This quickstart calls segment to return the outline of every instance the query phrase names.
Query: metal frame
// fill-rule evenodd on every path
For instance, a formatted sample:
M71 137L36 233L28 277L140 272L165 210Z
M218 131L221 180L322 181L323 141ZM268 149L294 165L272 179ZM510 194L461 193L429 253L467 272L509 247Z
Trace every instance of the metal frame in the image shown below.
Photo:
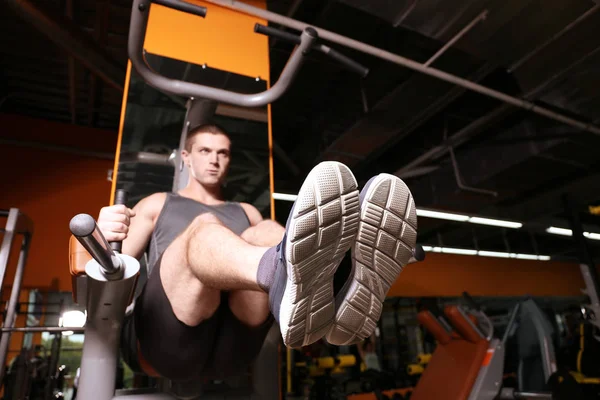
M23 276L31 240L33 233L33 225L30 219L17 208L11 208L8 212L3 210L1 215L8 217L5 227L3 240L0 249L0 295L8 265L8 261L15 235L19 233L23 235L19 257L9 300L6 309L6 316L2 328L2 334L0 337L0 382L3 382L4 377L6 370L6 359L10 342L11 331L7 329L13 329L15 324L16 319L19 295L21 290Z
M489 400L502 399L506 400L519 399L552 399L552 393L536 392L526 392L519 386L519 391L509 388L502 388L502 379L504 368L506 343L516 322L520 310L522 319L524 315L533 320L542 350L542 358L546 380L550 378L548 374L557 371L553 346L546 346L550 340L547 329L545 329L543 317L539 308L533 301L527 300L521 303L517 303L512 312L502 339L492 338L489 342L488 352L489 361L480 367L478 375L467 400Z
M600 136L600 128L589 122L577 120L568 116L537 105L529 101L509 95L437 69L425 65L410 59L344 36L320 28L314 27L300 21L287 17L235 0L206 0L206 2L247 14L299 31L303 31L308 28L314 28L320 38L396 64L481 94L537 114Z
M552 327L540 308L532 299L527 299L521 305L521 318L530 321L533 325L535 329L535 333L538 342L544 377L544 382L548 382L551 375L557 371L557 366L556 355L551 333ZM523 370L523 362L520 360L518 372L519 391L527 391L531 388L524 387Z
M86 264L87 289L86 298L87 318L81 364L81 372L77 396L86 399L108 400L113 398L115 390L116 369L119 355L118 348L125 311L131 300L141 265L135 258L119 253L112 248L118 248L120 243L108 243L90 215L80 214L71 219L70 231L94 258ZM117 198L124 202L121 193L117 193Z
M600 280L593 259L592 253L583 234L583 229L576 200L570 196L565 194L563 197L564 210L568 218L570 227L580 263L580 269L585 285L583 292L589 299L589 304L583 305L588 321L600 330ZM600 336L595 333L596 340L600 340Z
M246 94L238 93L203 85L182 81L167 78L151 70L144 59L144 42L149 16L149 0L134 0L133 2L128 43L128 52L132 65L148 84L166 93L189 98L203 98L246 107L258 107L266 105L275 101L289 88L305 59L304 55L308 52L317 38L314 30L306 29L300 36L300 44L293 52L288 62L276 83L269 89L263 92L254 94Z

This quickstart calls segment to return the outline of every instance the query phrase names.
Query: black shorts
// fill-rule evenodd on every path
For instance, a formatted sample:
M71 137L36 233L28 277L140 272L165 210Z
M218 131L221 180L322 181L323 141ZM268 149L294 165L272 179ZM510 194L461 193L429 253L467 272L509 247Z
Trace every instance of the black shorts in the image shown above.
M142 372L138 356L138 345L144 359L163 377L176 381L185 381L201 379L223 379L240 375L246 372L260 351L273 322L272 316L259 327L249 327L239 321L228 307L227 291L222 293L220 306L212 317L193 327L184 324L177 319L172 310L171 305L164 291L159 271L162 256L152 270L143 290L137 299L133 313L124 319L121 342L121 352L124 360L135 372Z

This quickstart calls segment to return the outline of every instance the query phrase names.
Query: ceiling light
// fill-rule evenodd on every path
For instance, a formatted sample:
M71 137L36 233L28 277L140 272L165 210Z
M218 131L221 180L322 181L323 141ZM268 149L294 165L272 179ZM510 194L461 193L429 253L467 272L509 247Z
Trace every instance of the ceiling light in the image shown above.
M570 229L560 228L551 226L546 229L547 234L548 233L566 236L572 236L572 230Z
M493 251L478 251L478 255L482 256L491 257L510 258L510 253Z
M466 215L442 212L431 210L421 209L417 209L417 216L427 217L431 218L458 221L464 222L469 220L469 217Z
M524 225L522 223L510 221L494 219L478 217L470 217L467 222L478 224L494 226L510 228L520 228Z
M523 259L530 260L537 260L539 256L531 254L515 254L513 253L511 258Z
M473 216L473 217L463 214L452 213L439 211L428 209L423 209L417 208L416 212L417 216L422 217L446 220L461 222L468 222L477 224L518 229L522 227L522 223L518 222L480 217ZM294 202L297 198L297 195L280 193L273 193L272 196L274 200L290 201Z
M512 253L493 251L478 250L471 249L453 248L437 246L432 246L424 245L422 249L426 252L449 254L470 255L475 255L489 257L522 259L527 260L532 260L547 261L551 259L551 257L547 255L524 254L518 253Z
M450 248L444 247L446 248L442 248L442 253L449 254L472 255L476 255L478 251L470 249Z
M572 236L572 230L570 229L562 228L551 226L546 229L547 233L566 236ZM588 238L594 240L600 240L600 233L587 232L583 232L583 235Z
M600 240L600 234L598 233L596 233L584 232L584 236L585 236L590 239L595 240Z
M294 201L297 199L297 195L280 193L273 193L272 195L273 199L277 200L290 201Z

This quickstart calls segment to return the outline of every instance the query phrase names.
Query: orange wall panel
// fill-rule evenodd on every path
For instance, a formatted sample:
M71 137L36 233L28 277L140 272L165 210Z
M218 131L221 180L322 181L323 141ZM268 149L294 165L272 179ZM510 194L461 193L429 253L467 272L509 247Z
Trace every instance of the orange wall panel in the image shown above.
M189 0L189 2L208 7L206 19L153 4L151 8L144 46L148 52L200 65L205 64L211 67L251 77L258 77L269 82L269 61L268 38L264 35L254 33L255 22L267 25L267 21L231 10L197 0ZM245 1L256 7L266 8L265 1L256 1Z
M547 261L536 261L429 253L424 262L407 265L388 293L388 297L460 296L464 290L475 296L579 296L584 285L578 264Z
M68 261L69 220L75 215L82 212L97 217L100 208L109 203L111 184L107 179L107 173L113 166L113 161L40 148L3 144L0 148L0 170L5 172L0 183L0 208L5 209L13 207L20 209L33 220L34 230L23 282L23 288L48 288L55 279L59 286L53 290L71 291ZM18 137L18 141L57 144L97 151L110 152L114 154L117 136L116 132L80 127L74 125L0 114L0 138ZM12 284L18 253L13 251L4 286ZM6 223L6 217L0 223Z

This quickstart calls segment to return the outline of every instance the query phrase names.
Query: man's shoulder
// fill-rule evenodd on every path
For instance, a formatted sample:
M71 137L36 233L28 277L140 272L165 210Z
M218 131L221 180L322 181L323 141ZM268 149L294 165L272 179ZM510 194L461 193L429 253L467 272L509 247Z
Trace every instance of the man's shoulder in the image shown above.
M245 203L241 202L237 204L239 204L245 212L251 224L254 225L261 221L263 219L261 214L256 207L248 203Z
M162 209L166 201L167 196L167 192L159 192L150 195L146 197L139 201L135 208L142 210L145 214L154 215L158 215Z

